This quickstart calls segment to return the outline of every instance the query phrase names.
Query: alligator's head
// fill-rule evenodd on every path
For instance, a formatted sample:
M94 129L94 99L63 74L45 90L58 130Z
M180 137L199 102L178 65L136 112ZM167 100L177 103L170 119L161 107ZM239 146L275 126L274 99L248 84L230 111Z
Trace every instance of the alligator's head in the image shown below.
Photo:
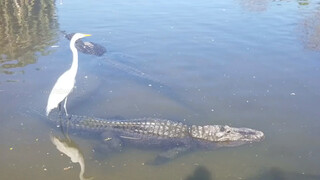
M224 146L237 146L242 144L254 142L258 142L264 139L264 133L260 131L248 128L238 128L232 127L225 125L226 126L218 125L208 125L204 126L192 126L190 130L191 132L192 137L197 138L201 140L207 141L214 142L219 145Z

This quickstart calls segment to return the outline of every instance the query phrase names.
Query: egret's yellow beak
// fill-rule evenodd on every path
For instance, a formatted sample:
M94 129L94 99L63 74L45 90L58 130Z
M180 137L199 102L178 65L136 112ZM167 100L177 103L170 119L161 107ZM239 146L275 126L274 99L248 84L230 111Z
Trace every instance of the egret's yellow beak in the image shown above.
M86 36L93 36L90 34L85 34L84 36L88 37Z

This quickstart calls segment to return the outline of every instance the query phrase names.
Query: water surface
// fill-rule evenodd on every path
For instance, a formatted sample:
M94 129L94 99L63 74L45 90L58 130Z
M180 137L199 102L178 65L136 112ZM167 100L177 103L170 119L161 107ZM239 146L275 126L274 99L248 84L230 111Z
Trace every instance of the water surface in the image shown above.
M81 2L73 0L24 2L2 0L0 8L0 45L0 179L79 179L80 165L71 163L70 159L57 150L50 140L50 134L63 138L60 129L49 125L44 117L24 114L27 108L45 109L49 93L57 78L70 67L72 55L69 49L69 41L62 36L61 31L89 33L93 35L84 40L99 43L107 48L108 53L101 57L79 54L79 69L76 81L76 88L69 97L68 109L71 114L88 115L104 118L115 117L128 118L153 117L184 121L189 124L226 124L238 127L247 127L262 130L267 138L262 142L234 148L225 148L213 151L199 151L188 154L164 165L155 167L143 164L157 155L161 151L149 150L127 149L121 153L109 155L94 151L95 147L101 140L70 135L83 155L86 166L85 177L93 177L97 179L140 179L171 179L175 180L206 179L232 180L237 179L320 179L319 103L320 99L320 2L304 0L295 1L243 0L224 1L194 0L180 1L176 0L155 2L142 0L135 1L123 0L119 1L111 0ZM135 72L144 72L143 77ZM120 63L120 67L109 62Z

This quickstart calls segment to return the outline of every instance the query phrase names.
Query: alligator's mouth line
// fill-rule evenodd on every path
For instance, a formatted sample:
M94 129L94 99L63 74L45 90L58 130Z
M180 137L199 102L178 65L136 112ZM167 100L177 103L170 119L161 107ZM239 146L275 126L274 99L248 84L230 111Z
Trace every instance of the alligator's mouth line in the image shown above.
M140 140L141 138L132 137L128 136L124 136L120 135L122 136L118 136L124 139L136 140Z

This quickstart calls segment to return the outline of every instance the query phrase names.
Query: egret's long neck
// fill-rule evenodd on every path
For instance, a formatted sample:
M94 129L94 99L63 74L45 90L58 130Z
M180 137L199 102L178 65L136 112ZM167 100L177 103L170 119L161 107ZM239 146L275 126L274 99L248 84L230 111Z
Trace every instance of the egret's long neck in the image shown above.
M75 46L75 41L77 40L72 39L70 43L70 48L73 54L73 59L72 64L70 69L69 69L71 72L72 73L76 75L76 74L78 67L78 52Z

